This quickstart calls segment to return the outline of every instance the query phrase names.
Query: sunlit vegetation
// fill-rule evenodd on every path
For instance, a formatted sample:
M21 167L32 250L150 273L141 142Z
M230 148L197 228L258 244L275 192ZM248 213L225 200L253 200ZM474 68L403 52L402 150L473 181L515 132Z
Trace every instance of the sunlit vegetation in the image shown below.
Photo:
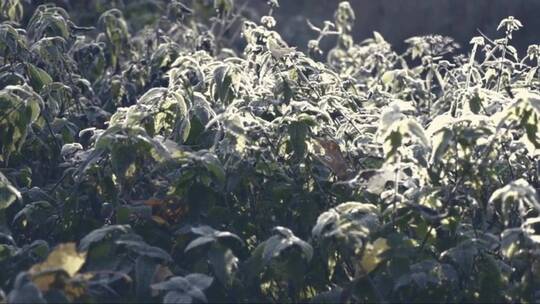
M0 299L9 302L155 302L174 303L215 302L540 302L539 180L540 46L532 44L523 55L512 46L513 33L527 25L510 16L499 24L500 37L474 36L469 45L459 46L451 38L435 35L409 38L407 51L399 55L379 32L359 43L352 38L355 15L348 2L339 2L334 19L321 24L306 23L314 32L308 46L290 47L274 29L279 19L272 17L279 8L277 0L268 1L268 13L260 20L250 20L243 7L231 0L195 1L87 1L84 11L70 12L53 5L34 6L22 0L0 1L0 215ZM322 40L335 41L335 47L326 53L319 46ZM94 27L77 26L77 20L95 20Z

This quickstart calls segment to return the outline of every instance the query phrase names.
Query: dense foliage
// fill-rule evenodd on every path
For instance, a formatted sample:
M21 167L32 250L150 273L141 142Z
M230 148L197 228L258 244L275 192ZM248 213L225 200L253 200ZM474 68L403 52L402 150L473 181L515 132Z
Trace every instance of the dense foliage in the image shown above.
M2 302L75 302L162 301L166 303L217 302L422 302L535 302L540 300L540 216L539 185L540 47L534 44L521 57L512 46L512 34L523 25L511 16L500 23L501 39L492 40L483 36L472 38L470 47L462 49L450 38L435 35L410 38L407 52L398 55L380 34L356 44L351 37L355 16L348 2L340 2L333 20L320 25L306 24L315 31L305 53L288 46L274 29L277 0L269 1L269 13L259 21L249 21L247 12L230 0L180 2L176 1L86 1L85 11L69 12L52 4L34 7L19 0L0 1L0 153L0 285ZM318 45L324 39L335 39L336 46L324 55ZM77 20L96 19L96 27L77 26Z

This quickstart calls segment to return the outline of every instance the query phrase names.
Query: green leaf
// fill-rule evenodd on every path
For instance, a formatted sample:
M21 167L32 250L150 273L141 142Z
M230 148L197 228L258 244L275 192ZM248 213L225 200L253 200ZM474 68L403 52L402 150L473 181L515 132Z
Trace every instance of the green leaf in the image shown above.
M466 276L470 274L474 269L473 268L475 257L479 254L479 250L477 245L477 241L473 240L465 240L457 245L457 246L449 249L441 253L440 258L442 261L446 261L450 264L454 266L461 274Z
M0 26L0 53L11 56L16 56L24 60L27 56L28 50L26 42L26 36L22 35L11 25L3 22Z
M482 254L480 258L476 262L476 266L478 270L479 297L478 301L485 303L500 303L505 301L505 292L506 288L505 279L497 262L490 254Z
M482 99L478 93L476 93L473 97L469 99L469 107L472 113L477 114L481 111L482 105Z
M151 290L150 286L152 282L152 278L155 272L157 266L157 262L153 259L145 255L140 255L135 262L135 273L136 285L135 289L137 298L142 300L143 299L149 299Z
M214 100L221 100L225 104L229 104L234 96L232 88L233 83L232 76L232 68L228 65L221 65L214 70Z
M30 63L26 63L26 68L30 83L33 89L39 92L44 86L49 84L53 82L53 80L51 76L44 70L38 67L37 67Z
M226 175L223 166L217 157L213 154L209 153L205 153L201 158L202 161L206 168L217 178L220 183L224 183L226 179Z
M448 128L444 128L433 135L432 139L433 145L430 162L432 164L436 164L440 162L450 146L452 145L453 135L452 131Z
M294 153L295 157L300 158L304 157L306 153L307 147L307 143L306 143L309 127L306 123L302 121L292 122L288 127L288 131L290 139L291 148Z
M36 201L28 204L16 214L13 218L13 224L24 229L28 227L37 228L44 224L49 223L54 223L54 219L52 216L55 210L53 206L49 202L43 201Z
M385 139L385 141L383 147L387 159L392 158L390 157L395 156L402 144L403 138L403 134L398 130L393 130L395 131L390 131Z
M131 145L120 143L116 143L112 145L110 154L111 158L111 163L114 174L120 178L125 178L128 174L130 169L136 169L136 164L135 164L137 156L137 150Z

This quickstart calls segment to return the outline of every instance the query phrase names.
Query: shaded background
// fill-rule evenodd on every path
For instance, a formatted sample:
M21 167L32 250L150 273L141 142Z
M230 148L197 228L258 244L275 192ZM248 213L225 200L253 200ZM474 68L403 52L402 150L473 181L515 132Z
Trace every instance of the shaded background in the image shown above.
M496 33L497 24L506 16L513 15L521 21L525 27L515 34L513 43L522 54L530 44L540 44L540 0L349 0L356 13L356 21L354 31L354 39L358 42L371 36L373 31L378 31L390 42L397 51L401 51L405 48L404 40L412 36L430 34L440 34L455 38L463 46L462 51L469 50L468 44L471 38L478 35L477 29L479 29L491 38L497 38L505 33ZM324 20L332 20L334 12L341 0L279 0L281 7L274 13L278 22L277 31L291 44L305 50L308 40L317 36L307 25L306 18L317 26L321 26ZM42 3L53 2L68 9L77 22L87 25L94 25L98 17L91 8L99 7L103 9L114 7L121 8L125 15L133 21L132 26L143 25L149 12L160 12L170 0L27 0L35 6ZM234 0L238 4L246 4L250 15L257 19L268 12L267 0ZM190 6L194 2L203 2L210 5L214 0L180 0ZM328 38L322 45L326 49L330 48L334 42Z
M349 0L356 14L356 22L354 30L355 42L371 36L373 31L378 31L398 50L402 50L405 46L403 41L412 36L428 34L437 34L446 35L454 38L462 45L463 49L468 50L468 45L471 38L478 35L477 28L491 38L497 38L505 33L496 33L496 28L500 20L512 14L523 23L524 27L514 35L514 44L523 53L529 44L540 44L540 0ZM278 24L277 29L291 45L295 45L303 48L307 45L307 41L316 35L309 29L305 21L308 17L317 27L325 20L331 20L340 0L280 0L281 8L275 13ZM258 6L257 11L266 12L264 0L247 0L248 5Z

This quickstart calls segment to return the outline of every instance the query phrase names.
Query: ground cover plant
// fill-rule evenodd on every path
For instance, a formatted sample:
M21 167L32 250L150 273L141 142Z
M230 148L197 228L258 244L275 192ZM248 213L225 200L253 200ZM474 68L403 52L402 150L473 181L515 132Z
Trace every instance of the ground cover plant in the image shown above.
M512 47L512 34L524 25L512 16L500 21L500 37L473 37L469 46L458 46L451 38L435 35L410 38L408 51L398 55L379 33L360 43L350 38L355 15L347 1L339 2L334 19L322 24L306 23L314 32L308 46L289 47L275 30L278 0L268 1L268 12L259 20L250 19L249 5L227 0L201 1L82 1L78 10L66 10L53 4L34 5L18 0L0 1L0 232L0 301L12 303L71 302L316 302L535 302L540 300L539 174L540 46L532 44L524 55ZM325 54L318 46L323 39L335 40L335 47ZM84 20L96 20L93 27L77 25Z

